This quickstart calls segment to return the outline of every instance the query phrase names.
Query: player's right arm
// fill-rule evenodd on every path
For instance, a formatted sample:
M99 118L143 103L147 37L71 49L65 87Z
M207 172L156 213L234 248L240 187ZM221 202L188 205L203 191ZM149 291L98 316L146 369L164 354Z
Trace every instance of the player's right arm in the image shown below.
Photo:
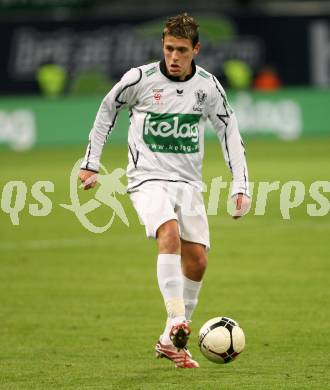
M115 125L116 119L119 112L122 108L129 106L133 106L136 100L137 91L136 87L142 78L142 71L138 68L131 68L111 90L105 97L102 102L97 113L94 123L89 135L89 140L86 152L79 173L79 177L83 184L85 190L94 187L96 182L96 174L98 173L103 147L112 131Z

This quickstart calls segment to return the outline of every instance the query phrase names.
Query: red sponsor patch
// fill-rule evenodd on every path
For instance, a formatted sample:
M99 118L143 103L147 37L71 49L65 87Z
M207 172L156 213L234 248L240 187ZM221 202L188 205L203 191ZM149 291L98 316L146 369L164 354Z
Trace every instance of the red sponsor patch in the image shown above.
M155 101L159 102L161 98L162 95L158 92L156 92L155 94L154 92L154 97Z

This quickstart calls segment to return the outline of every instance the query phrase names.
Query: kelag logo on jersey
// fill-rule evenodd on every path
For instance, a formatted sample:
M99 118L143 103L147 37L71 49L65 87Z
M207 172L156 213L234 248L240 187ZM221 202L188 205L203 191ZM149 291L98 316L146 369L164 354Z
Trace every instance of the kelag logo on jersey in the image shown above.
M201 115L202 114L166 114L148 113L145 118L143 133L143 139L151 151L167 153L195 153L199 151L199 132L198 125Z

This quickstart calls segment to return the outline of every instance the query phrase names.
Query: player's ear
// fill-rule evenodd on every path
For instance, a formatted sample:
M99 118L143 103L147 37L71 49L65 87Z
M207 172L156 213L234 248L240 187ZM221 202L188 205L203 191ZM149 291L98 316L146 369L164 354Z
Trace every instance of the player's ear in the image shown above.
M197 42L194 48L193 47L193 51L194 55L197 55L199 53L201 46L200 42Z

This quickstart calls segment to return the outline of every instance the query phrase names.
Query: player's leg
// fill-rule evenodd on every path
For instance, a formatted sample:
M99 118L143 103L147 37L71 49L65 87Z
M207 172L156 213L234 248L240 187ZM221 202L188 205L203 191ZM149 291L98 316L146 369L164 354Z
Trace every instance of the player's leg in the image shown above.
M186 320L190 320L193 312L198 302L198 296L201 288L203 275L207 266L207 255L205 246L202 244L190 242L181 239L181 253L183 277L183 295L185 307Z
M174 211L174 205L173 200L169 198L168 193L159 183L146 183L133 193L130 194L133 205L146 228L146 232L148 237L157 239L159 254L157 260L157 273L158 281L165 303L166 309L168 313L168 320L163 334L155 347L156 357L165 357L173 361L177 367L188 368L195 368L199 367L198 363L193 360L189 351L185 348L179 349L173 346L173 341L170 336L173 326L180 325L179 321L183 321L181 329L190 331L189 327L185 324L185 308L183 298L183 278L181 266L181 245L176 213ZM187 342L187 335L185 332L181 341Z
M210 247L208 222L202 194L191 186L187 185L182 188L183 193L182 202L177 212L179 225L180 225L181 241L182 269L183 270L185 311L187 320L190 320L193 311L197 305L199 292L201 287L203 277L207 264L207 251Z
M163 224L157 229L156 238L158 247L157 272L157 276L159 287L163 297L169 318L168 327L170 330L172 319L176 319L176 322L181 322L185 320L185 311L183 299L183 285L181 265L181 258L180 254L181 250L180 244L181 245L178 225L176 220L169 220ZM169 332L165 331L161 339L165 343L171 343L169 336Z
M190 333L190 328L186 325L185 308L183 296L183 278L181 264L181 244L178 225L176 220L170 220L161 225L158 229L156 235L159 252L157 264L157 274L159 286L163 296L168 316L166 325L164 331L155 347L157 357L164 357L174 362L177 367L184 368L198 368L199 364L193 360L191 354L185 347ZM175 348L182 345L181 349Z
M158 183L146 183L135 192L130 194L133 204L146 228L147 236L157 239L159 254L157 260L157 276L160 289L163 296L169 319L168 324L168 329L164 333L164 342L168 343L177 342L178 347L184 347L190 330L187 325L185 330L185 310L183 298L183 282L181 266L181 247L179 230L175 208L175 201L173 197L170 197L167 187ZM178 324L184 324L174 340L170 339L172 327ZM174 333L180 330L174 328ZM183 338L180 340L180 334Z
M169 344L173 343L176 347L181 348L185 347L190 333L190 329L186 323L185 312L185 308L183 296L183 278L181 266L181 246L179 228L176 220L169 220L160 226L157 230L156 236L159 252L157 263L157 276L160 290L164 299L168 317L167 323L163 334L160 341L164 344Z

